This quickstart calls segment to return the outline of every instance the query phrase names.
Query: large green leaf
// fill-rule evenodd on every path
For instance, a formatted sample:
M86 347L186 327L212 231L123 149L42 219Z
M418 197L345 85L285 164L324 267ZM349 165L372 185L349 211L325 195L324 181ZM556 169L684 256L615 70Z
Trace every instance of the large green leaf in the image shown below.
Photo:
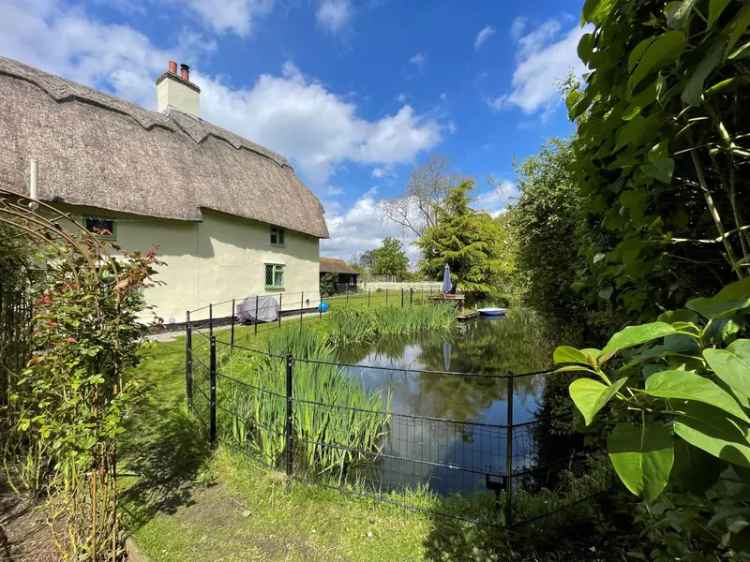
M740 310L750 308L750 277L744 279L730 284L726 286L714 296L697 298L688 301L687 308L696 311L706 318L715 319L728 315Z
M686 35L681 31L674 30L665 32L654 39L649 45L644 48L641 56L628 81L628 91L633 92L643 79L647 77L650 73L663 67L678 59L685 47L686 43Z
M684 407L685 413L674 420L674 433L692 445L716 457L736 465L750 468L750 437L747 426L742 427L739 423L727 417L718 409L692 402L687 402Z
M661 398L691 400L713 406L749 423L750 419L735 398L729 393L707 378L690 371L671 370L654 373L646 380L645 391L648 395Z
M619 423L608 438L609 457L619 477L628 490L650 502L657 498L667 485L674 460L674 450L671 432L661 424L651 423L639 426L626 423Z
M576 406L583 416L586 425L590 425L596 415L615 395L627 381L627 377L623 377L611 385L606 385L589 378L581 378L573 381L569 387L569 393Z
M673 29L683 29L687 27L691 19L692 11L697 0L679 0L681 1L670 2L665 10L668 26Z
M728 385L745 408L750 408L750 340L743 339L733 342L727 349L710 349L704 350L703 355L710 367L722 381Z
M614 334L603 349L599 357L600 364L608 360L615 354L624 349L644 344L654 340L678 333L676 329L671 325L664 322L657 321L651 323L634 326L629 326Z
M712 27L720 16L723 11L726 7L729 4L730 0L710 0L709 7L708 22L708 26Z
M687 104L695 106L699 104L703 91L705 81L711 73L722 60L724 47L721 39L716 39L715 41L693 71L684 88L681 97L682 101Z
M568 364L570 363L588 365L592 367L596 367L596 357L598 354L598 350L594 350L586 349L580 350L570 346L563 345L556 348L553 354L553 360L555 364Z
M584 21L593 23L598 25L604 22L617 1L615 0L586 0L583 9L582 16Z
M726 31L727 39L726 39L724 55L728 56L740 38L750 25L750 5L746 1L743 6L732 21L728 25Z

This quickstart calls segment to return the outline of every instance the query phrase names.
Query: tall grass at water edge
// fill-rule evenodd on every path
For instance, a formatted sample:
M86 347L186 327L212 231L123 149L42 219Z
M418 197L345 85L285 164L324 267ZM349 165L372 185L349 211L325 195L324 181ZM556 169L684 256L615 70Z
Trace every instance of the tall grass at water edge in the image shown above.
M450 305L430 305L416 305L403 308L396 306L386 306L367 309L341 309L332 311L330 318L331 326L329 340L336 347L348 344L369 342L385 336L411 335L426 331L441 331L448 332L455 324L455 308Z
M390 395L367 392L358 381L350 379L342 368L327 363L336 362L332 345L318 334L296 330L276 333L269 341L269 352L276 355L292 354L295 359L293 374L294 413L292 426L295 462L302 463L304 468L317 474L326 473L342 480L351 467L376 459L390 422ZM286 453L285 425L286 417L286 359L241 350L235 353L224 365L222 372L233 379L219 379L220 429L223 438L229 437L238 446L249 446L257 452L265 464L277 467Z

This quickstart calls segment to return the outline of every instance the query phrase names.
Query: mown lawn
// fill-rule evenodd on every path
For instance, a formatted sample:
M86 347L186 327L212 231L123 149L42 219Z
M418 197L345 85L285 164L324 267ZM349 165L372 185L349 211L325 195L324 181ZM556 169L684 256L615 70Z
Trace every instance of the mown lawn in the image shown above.
M155 561L222 560L426 560L429 547L425 541L434 526L430 517L366 500L346 497L338 492L297 482L288 482L284 473L264 469L242 455L220 446L214 452L209 449L204 429L186 413L184 403L184 337L172 342L149 344L139 368L149 385L148 400L141 406L121 449L124 493L123 510L130 531L143 551ZM273 330L266 326L255 336L252 327L238 329L236 342L261 348ZM216 331L217 337L224 339L228 331ZM320 329L317 320L304 319L309 323Z
M130 429L123 438L120 451L123 494L121 506L127 528L143 552L155 561L397 561L530 560L601 559L581 555L581 544L563 545L539 532L533 542L521 539L522 553L507 551L505 535L496 528L477 528L430 514L430 509L441 510L440 499L418 496L427 513L415 512L288 479L283 473L260 467L245 456L221 445L211 451L204 427L185 410L184 336L173 341L149 344L143 352L143 360L138 369L148 385L148 397L133 417ZM236 343L263 350L275 327L261 326L256 336L253 326L237 328ZM304 318L305 329L325 330L327 319ZM195 337L195 353L207 358L207 339L199 334ZM229 342L229 330L216 330L217 339ZM580 535L593 542L589 528Z

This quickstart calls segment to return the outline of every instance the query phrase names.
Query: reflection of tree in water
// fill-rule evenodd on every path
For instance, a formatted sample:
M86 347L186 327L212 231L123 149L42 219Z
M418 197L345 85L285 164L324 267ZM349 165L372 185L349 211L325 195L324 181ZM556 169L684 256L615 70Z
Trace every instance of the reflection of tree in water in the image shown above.
M396 338L384 338L374 346L349 348L338 355L342 361L353 363L368 363L409 369L491 374L520 373L548 368L553 344L548 340L542 321L533 313L526 311L511 311L506 319L472 321L461 326L447 346L443 337L424 335L415 342ZM450 418L462 421L475 420L497 401L505 400L507 395L507 379L497 378L449 376L429 374L399 376L396 372L386 380L398 402L408 406L409 412L418 415ZM514 379L515 399L523 402L540 396L544 385L544 376L534 377L518 377ZM416 356L407 352L416 348L420 350Z

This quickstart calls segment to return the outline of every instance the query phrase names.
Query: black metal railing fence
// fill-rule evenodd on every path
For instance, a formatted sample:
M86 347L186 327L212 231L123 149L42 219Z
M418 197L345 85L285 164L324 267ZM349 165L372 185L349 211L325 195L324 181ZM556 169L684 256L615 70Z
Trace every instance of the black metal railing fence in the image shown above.
M207 330L196 330L189 320L186 325L186 393L189 407L206 428L211 444L221 441L244 451L266 466L285 471L287 475L389 503L478 523L498 524L511 528L561 513L607 490L611 482L609 473L586 476L561 494L552 490L587 473L585 456L575 452L552 459L540 459L535 451L534 434L539 428L539 419L518 420L514 412L519 385L531 377L550 377L553 371L490 374L405 369L327 361L259 350L236 342L233 329L227 339L217 338L210 323ZM407 380L419 377L446 377L489 380L504 386L504 419L487 421L423 415L401 411L395 406L379 410L351 407L317 397L295 394L295 376L315 377L325 368L345 370L352 377ZM271 389L251 383L232 373L234 362L264 361L279 375ZM353 440L355 430L332 433L315 426L304 430L294 425L303 417L309 420L330 420L352 428L370 426L382 433L376 444ZM414 490L430 491L431 501Z

